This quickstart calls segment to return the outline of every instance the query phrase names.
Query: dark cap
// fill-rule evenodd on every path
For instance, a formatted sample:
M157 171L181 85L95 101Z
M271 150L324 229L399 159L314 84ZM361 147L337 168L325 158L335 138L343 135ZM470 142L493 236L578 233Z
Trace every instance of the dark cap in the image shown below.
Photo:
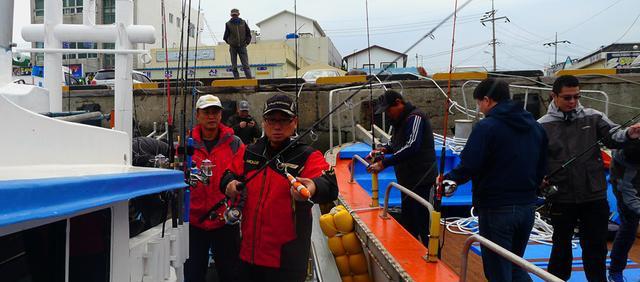
M239 15L239 10L236 8L235 8L231 10L230 13L232 15Z
M266 115L271 112L276 111L280 111L292 117L296 116L295 111L295 106L293 100L289 96L282 94L277 94L268 99L265 104L264 109L263 115Z
M248 111L250 110L250 106L248 101L244 100L243 100L239 102L238 106L238 110L243 111Z
M386 111L388 107L392 106L395 103L396 99L404 100L401 94L398 92L394 90L387 90L384 94L378 97L375 114L380 114Z

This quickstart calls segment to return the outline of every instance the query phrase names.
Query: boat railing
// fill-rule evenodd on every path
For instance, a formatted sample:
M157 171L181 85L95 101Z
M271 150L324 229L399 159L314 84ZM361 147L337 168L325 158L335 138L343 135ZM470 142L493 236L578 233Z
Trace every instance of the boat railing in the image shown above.
M545 281L562 282L563 280L546 271L521 257L507 250L493 242L477 234L475 234L466 239L466 240L461 253L462 257L461 263L460 282L465 282L467 277L468 253L472 244L476 242L480 243L484 247L492 251L507 260L517 265L526 271L534 274Z
M351 166L350 171L350 183L354 183L355 167L355 162L358 161L365 166L369 166L370 164L365 159L358 155L354 155L352 158Z
M522 89L525 91L524 95L524 99L523 103L526 110L529 93L530 90L537 91L552 91L552 87L542 87L523 85L509 84L509 88ZM607 116L609 112L609 104L610 102L608 94L604 91L596 90L585 90L581 89L579 93L594 93L602 95L604 98L604 100L600 100L595 98L583 96L585 98L604 103L604 112ZM469 80L464 83L461 87L463 102L465 108L468 106L465 91L465 86L470 83L475 83L477 84L481 82L477 80ZM513 92L511 95L513 99Z
M409 189L395 182L390 182L387 186L385 191L384 206L381 217L387 220L388 216L388 204L390 196L390 192L392 187L399 190L407 196L412 198L422 205L427 208L430 214L434 213L434 208L432 204L428 202L428 201Z
M402 93L404 89L402 84L398 81L388 81L390 82L367 83L367 84L334 89L329 92L329 112L334 111L334 94L338 94L341 92L355 90L357 91L361 89L372 87L381 87L385 90L387 85L393 85L395 84L400 86ZM330 148L334 148L334 133L333 135L334 128L333 121L334 115L337 116L337 122L338 146L342 144L342 119L340 114L344 111L337 111L329 116L329 142ZM346 100L339 103L345 103L348 107L347 111L350 111L351 117L352 122L355 122L355 112L354 114L355 105L351 102Z

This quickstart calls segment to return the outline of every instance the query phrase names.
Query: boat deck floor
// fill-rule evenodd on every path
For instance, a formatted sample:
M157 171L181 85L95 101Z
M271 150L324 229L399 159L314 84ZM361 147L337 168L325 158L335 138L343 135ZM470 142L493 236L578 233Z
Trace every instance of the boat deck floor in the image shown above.
M445 243L442 255L442 260L457 273L460 274L461 254L464 243L468 236L464 235L455 234L447 231L444 236ZM481 256L470 250L469 255L467 275L467 281L472 282L482 282L487 281L484 276ZM635 242L629 254L629 259L637 263L640 262L640 237ZM637 265L629 265L627 269L636 271L640 266L636 264ZM579 267L574 267L574 271L583 269ZM612 242L607 243L610 251ZM580 258L574 258L575 261ZM570 279L569 281L574 281L574 279Z

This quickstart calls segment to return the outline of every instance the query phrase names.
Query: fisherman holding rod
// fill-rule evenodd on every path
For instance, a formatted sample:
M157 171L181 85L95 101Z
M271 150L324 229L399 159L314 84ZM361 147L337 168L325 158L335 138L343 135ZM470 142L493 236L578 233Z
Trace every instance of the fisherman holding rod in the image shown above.
M571 275L573 258L572 243L575 228L578 227L584 267L588 281L607 281L606 270L607 240L609 209L606 192L607 188L599 142L612 149L621 148L628 140L640 138L640 122L625 128L610 121L605 114L590 108L583 107L578 101L581 97L579 81L575 76L564 75L557 78L553 85L552 98L547 114L538 120L545 130L549 138L548 161L550 174L545 180L546 187L557 186L557 192L547 198L550 209L551 223L554 229L552 249L548 269L550 273L564 280L568 280Z

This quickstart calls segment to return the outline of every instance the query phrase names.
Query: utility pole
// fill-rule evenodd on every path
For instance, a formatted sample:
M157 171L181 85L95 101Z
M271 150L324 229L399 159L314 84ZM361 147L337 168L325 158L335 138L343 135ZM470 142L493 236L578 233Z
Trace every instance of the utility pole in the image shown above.
M557 45L560 44L571 44L571 42L566 40L564 40L558 41L557 32L555 34L555 41L542 44L544 45L542 46L549 46L553 45L555 50L554 52L555 56L554 66L557 65Z
M492 24L492 42L489 44L493 46L493 56L492 54L493 62L493 70L495 73L496 69L496 46L498 42L496 41L495 28L495 21L504 19L506 23L507 22L510 22L509 18L505 16L495 18L497 12L494 7L494 0L492 0L492 10L485 13L483 17L481 20L482 25L486 27L485 22L491 22Z

